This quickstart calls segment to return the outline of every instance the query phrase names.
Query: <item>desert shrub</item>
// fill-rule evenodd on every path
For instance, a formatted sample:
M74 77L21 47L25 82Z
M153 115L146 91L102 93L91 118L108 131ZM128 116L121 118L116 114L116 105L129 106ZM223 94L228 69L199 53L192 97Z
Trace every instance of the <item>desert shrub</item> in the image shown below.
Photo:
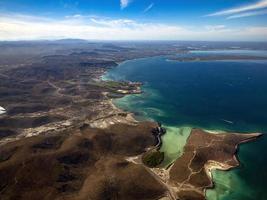
M152 168L153 167L155 167L162 163L162 162L164 159L164 152L156 151L152 151L154 152L149 152L143 155L142 160L145 165Z

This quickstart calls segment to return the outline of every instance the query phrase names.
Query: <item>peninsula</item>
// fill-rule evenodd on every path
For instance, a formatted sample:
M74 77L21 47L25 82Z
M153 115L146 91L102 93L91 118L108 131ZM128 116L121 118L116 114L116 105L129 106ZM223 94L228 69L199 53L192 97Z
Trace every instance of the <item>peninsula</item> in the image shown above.
M113 44L91 43L84 41L77 43L67 43L63 46L61 42L37 42L22 44L2 44L1 48L7 51L12 49L13 59L6 55L4 51L0 52L0 105L6 109L0 116L0 199L7 200L26 200L31 199L54 200L98 200L109 199L132 200L140 199L149 200L179 199L184 200L205 200L205 189L213 187L212 178L210 173L212 169L228 170L239 165L236 155L239 144L256 139L261 134L238 134L234 133L212 134L199 129L193 129L188 139L182 155L167 169L160 167L160 162L153 166L147 166L142 161L142 156L155 148L155 130L159 126L154 122L139 122L134 119L133 114L116 108L112 103L112 99L122 97L129 94L141 93L141 83L124 81L104 81L100 78L106 71L125 60L144 57L174 54L181 50L169 44L156 44L149 45L138 43L133 47L126 44ZM162 136L166 130L158 132L157 137ZM28 53L22 56L26 45ZM160 156L163 160L164 151Z

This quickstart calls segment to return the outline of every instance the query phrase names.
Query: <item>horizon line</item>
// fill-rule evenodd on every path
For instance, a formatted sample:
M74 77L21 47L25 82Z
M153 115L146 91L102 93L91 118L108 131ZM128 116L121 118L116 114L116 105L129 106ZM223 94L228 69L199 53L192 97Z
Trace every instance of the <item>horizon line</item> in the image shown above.
M47 41L48 42L52 42L66 40L73 40L88 41L93 42L91 41L100 42L108 42L106 41L115 42L237 42L242 43L246 42L253 43L257 43L262 42L267 43L267 40L168 40L163 39L161 40L157 39L153 40L142 39L134 40L136 39L130 40L125 39L118 40L114 39L91 39L73 38L60 38L58 39L31 39L13 40L0 40L0 42L38 42L43 42Z

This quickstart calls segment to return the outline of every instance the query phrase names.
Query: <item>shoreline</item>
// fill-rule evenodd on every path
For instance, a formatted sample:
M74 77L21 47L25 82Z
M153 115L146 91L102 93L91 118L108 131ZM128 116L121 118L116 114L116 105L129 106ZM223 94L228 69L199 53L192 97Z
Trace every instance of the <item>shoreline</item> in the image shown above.
M113 98L106 96L106 94L102 94L104 98L99 100L95 102L95 107L91 111L96 113L90 118L86 118L85 114L80 117L76 115L75 110L67 112L69 118L66 120L55 122L45 124L38 127L15 129L16 134L5 137L0 139L0 144L1 146L11 142L19 140L23 138L40 135L53 134L57 134L63 131L68 130L79 127L84 125L88 125L92 124L93 127L100 128L105 128L116 123L135 124L137 123L133 113L126 112L116 106L112 101ZM121 91L117 91L117 95L125 96L131 94L137 94L141 93L141 90L131 90L132 88L139 88L137 82L135 87L135 83L130 83L133 85L127 85L124 81ZM117 66L110 66L105 68L101 68L95 72L92 78L93 82L99 82L103 81L103 75L112 68L116 67L121 63L125 61L120 62L120 63L116 62ZM66 107L52 109L47 112L46 111L38 113L28 114L27 117L37 117L51 115L60 115L60 113L63 109L67 109L67 105ZM7 112L5 108L0 107L0 116L4 117ZM111 89L107 87L106 90L112 93ZM86 109L90 109L90 106L86 106ZM9 118L13 119L14 115ZM18 116L21 118L24 116ZM126 87L126 90L123 89Z
M233 158L237 164L235 165L229 165L225 163L221 162L213 161L209 161L204 165L204 169L212 184L204 189L203 193L206 199L207 195L206 193L208 189L213 189L216 187L212 173L213 170L229 171L230 170L239 166L240 166L240 162L237 157L239 146L241 144L254 140L262 135L261 133L248 134L253 137L242 141L234 146L236 151L233 155ZM172 190L176 190L180 188L178 187L174 187L174 185L168 181L171 181L169 180L170 175L169 173L173 166L175 162L175 160L167 169L163 168L157 168L147 169L159 180L161 180L158 182L164 183L165 187L170 188L172 188ZM129 114L131 118L131 122L138 123L139 121L134 118L134 113L122 111L124 110L119 108L112 102L112 97L109 101L109 102L113 109L118 111L127 113L128 116ZM201 129L208 132L209 133L215 134L226 133L225 131L215 130L207 130ZM100 76L100 80L104 81L102 80L103 76ZM108 74L108 70L104 72ZM127 95L131 95L129 94L125 94L124 97ZM167 198L170 197L168 194ZM190 132L190 136L191 134L193 132ZM163 140L160 137L161 141ZM172 193L170 190L168 191Z
M105 196L122 199L137 197L158 200L194 199L203 200L221 200L228 196L242 199L251 189L256 197L264 195L264 156L265 137L243 146L238 145L254 140L262 135L258 133L245 135L246 132L264 132L260 127L264 119L264 110L260 105L264 105L264 98L255 98L251 95L236 100L230 91L240 88L237 93L240 98L249 86L258 93L264 93L264 88L257 89L258 83L264 83L264 74L252 71L254 67L261 68L266 63L247 63L248 70L243 70L243 65L212 62L206 65L192 60L192 64L178 63L167 59L174 53L181 54L178 49L189 48L187 44L175 46L167 43L153 46L145 43L141 46L135 45L107 44L102 43L76 47L71 44L70 49L66 46L57 52L46 50L50 54L40 59L32 59L31 64L15 68L4 66L3 71L7 76L3 78L3 102L0 106L0 118L3 126L0 131L0 154L1 173L6 176L0 183L3 187L3 197L18 196L36 196L36 198L61 198L84 198L101 199ZM149 151L156 148L157 139L161 144L158 155L149 160L157 164L148 166L143 156ZM167 134L162 137L151 133L158 126L157 121L162 122L162 126L167 129ZM131 82L126 80L142 81L139 91L137 82ZM253 103L243 109L243 101ZM249 184L240 185L244 180ZM5 112L1 114L1 105ZM214 80L216 85L209 85ZM5 95L6 89L10 95ZM249 176L255 176L252 181ZM247 179L246 174L250 174Z
M221 163L214 161L210 161L204 166L206 173L207 173L212 184L210 187L211 188L206 188L204 191L205 196L207 196L207 190L212 190L216 187L213 176L212 172L216 170L222 171L226 172L236 168L240 167L240 161L237 156L238 154L240 144L241 145L249 142L253 142L254 140L263 136L263 134L261 133L251 133L250 136L252 136L253 137L244 140L235 145L235 149L236 151L234 155L233 154L233 159L235 160L237 164L234 166L224 164L226 163ZM220 133L215 133L218 134Z
M107 97L107 93L102 94L108 99L108 103L115 112L118 111L116 112L122 113L126 113L128 117L129 115L129 120L135 123L139 122L141 121L136 120L134 116L134 113L125 111L114 104L113 100L116 98ZM108 69L103 70L102 74L98 76L96 80L98 81L102 81L106 82L108 81L112 81L120 83L120 81L112 80L110 80L104 79L104 77L108 72L110 70L117 67L123 63L126 62L139 59L145 59L143 58L134 58L136 59L131 59L123 61L117 62L115 63L118 65L114 66L113 66ZM137 92L135 91L131 93L131 90L129 93L125 93L123 90L119 91L123 96L116 99L120 99L125 97L126 96L136 94L142 94L143 92L141 88L141 85L144 83L138 83L138 90ZM125 83L130 83L130 81L129 81Z
M135 114L128 112L127 112L117 107L112 101L112 100L113 99L103 100L102 104L106 104L110 109L109 113L105 113L104 116L96 117L95 119L88 121L88 123L90 126L92 128L107 129L108 127L117 123L121 123L131 125L135 125L140 121L138 121L132 116Z
M232 160L235 160L232 165L228 165L226 160L222 162L210 161L208 160L203 167L206 173L206 175L212 184L208 186L203 187L202 190L198 190L196 186L189 181L191 176L193 176L193 172L187 177L186 182L180 182L173 179L172 180L170 171L175 170L175 163L183 154L188 153L184 149L185 146L182 147L182 155L180 155L166 168L159 165L158 167L154 168L144 168L155 178L159 184L161 183L167 190L166 194L162 197L172 200L176 199L176 196L179 196L182 191L187 191L189 195L197 191L205 197L207 197L206 193L208 189L214 189L215 185L214 180L212 173L212 169L226 171L239 166L240 164L237 157L238 149L238 145L252 140L257 137L261 135L255 133L253 138L247 138L245 141L245 135L243 141L234 146L236 151L232 156ZM142 120L137 120L134 113L125 111L114 103L114 99L118 99L116 97L112 97L107 94L116 93L120 87L124 87L127 92L123 93L119 91L121 94L121 99L127 95L132 95L131 91L135 89L137 85L132 87L128 87L126 81L125 83L117 81L118 82L117 86L113 88L115 90L110 90L109 85L101 83L99 85L106 88L106 90L103 90L101 99L97 102L96 106L93 111L96 111L94 116L89 119L80 119L78 126L77 125L77 120L76 123L76 127L86 125L88 125L92 128L103 129L107 129L113 125L122 123L122 124L138 126L138 124L142 122ZM104 74L109 72L111 68L101 71L97 76L95 81L107 81L102 79ZM216 130L207 130L208 133L219 134L223 132ZM137 164L133 159L125 157L125 160L132 163ZM171 143L165 141L165 144L173 146L180 145L176 142L171 144ZM188 167L191 169L190 166L195 156L195 153L190 160ZM189 143L188 139L191 134L192 136L192 130L191 130L187 139L186 140L185 145ZM66 130L70 129L75 123L63 128ZM190 186L192 190L186 190L186 186ZM139 165L145 166L141 161ZM209 148L212 152L213 147ZM155 146L151 146L152 148L156 148ZM160 137L161 141L163 142L162 138ZM141 156L142 154L136 155ZM178 165L177 167L182 167Z

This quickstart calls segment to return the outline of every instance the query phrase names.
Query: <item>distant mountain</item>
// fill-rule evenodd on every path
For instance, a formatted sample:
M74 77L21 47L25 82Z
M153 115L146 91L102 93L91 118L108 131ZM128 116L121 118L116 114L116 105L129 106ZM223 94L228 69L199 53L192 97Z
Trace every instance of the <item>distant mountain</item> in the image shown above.
M66 39L54 40L53 42L68 43L84 43L89 41L81 39L76 39L68 38L70 39Z

